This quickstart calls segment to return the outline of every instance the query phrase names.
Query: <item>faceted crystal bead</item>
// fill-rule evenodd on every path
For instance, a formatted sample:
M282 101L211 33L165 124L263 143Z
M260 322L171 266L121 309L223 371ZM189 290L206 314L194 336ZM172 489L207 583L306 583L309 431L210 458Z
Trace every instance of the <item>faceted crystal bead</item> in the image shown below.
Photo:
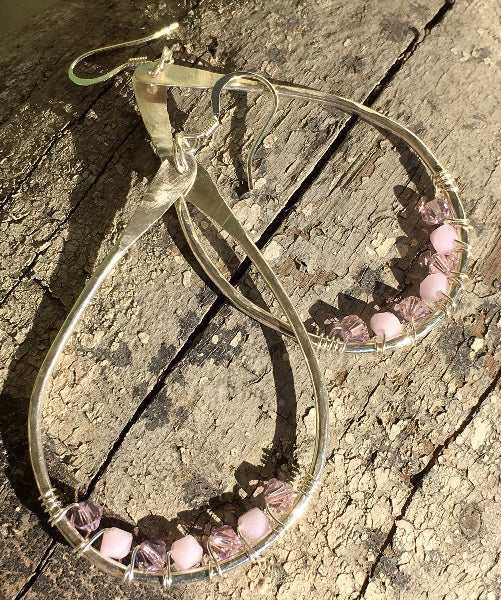
M457 254L445 252L446 253L436 253L431 256L428 263L430 273L440 273L451 274L451 272L457 271L459 264L459 258Z
M293 487L290 483L282 481L273 477L266 484L264 492L264 498L267 505L283 512L288 511L292 506L296 495L294 491Z
M152 541L146 541L141 543L136 555L135 563L137 568L144 571L153 572L158 572L164 569L166 561L166 544L160 540L154 540Z
M103 513L103 507L91 501L82 501L76 506L71 508L68 512L68 518L70 522L78 531L88 533L94 531L99 527Z
M423 220L423 222L429 225L434 225L443 223L445 219L454 218L454 214L453 209L447 199L443 198L436 198L426 203L423 198L418 208L418 210Z
M233 556L239 552L241 547L241 541L235 531L228 525L224 525L219 528L211 532L209 538L208 542L211 550L218 560L224 560Z
M356 315L348 315L340 321L336 319L329 319L325 321L325 325L330 326L329 334L328 332L329 337L334 337L338 334L345 341L356 343L361 343L367 341L369 338L369 334L367 326L363 320Z
M413 319L417 323L424 321L430 314L431 310L419 297L413 296L409 296L401 301L401 302L395 305L395 310L399 312L404 320L409 322Z

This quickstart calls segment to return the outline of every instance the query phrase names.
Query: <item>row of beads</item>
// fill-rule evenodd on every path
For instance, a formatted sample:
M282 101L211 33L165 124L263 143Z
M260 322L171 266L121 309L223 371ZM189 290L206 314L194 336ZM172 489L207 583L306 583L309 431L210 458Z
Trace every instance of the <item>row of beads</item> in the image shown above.
M271 525L269 516L256 506L239 517L237 533L228 525L223 525L211 532L207 544L209 555L218 563L234 556L260 540L271 532ZM173 542L169 553L165 543L161 540L144 541L133 550L133 566L142 571L153 573L162 573L168 561L172 561L174 568L179 571L185 571L193 568L200 564L204 553L203 548L193 535L187 535ZM111 527L99 533L101 538L100 553L110 559L121 560L128 556L132 548L133 534L118 527ZM76 530L87 535L99 528L103 513L103 508L94 502L84 501L71 506L68 510L68 520ZM286 512L292 508L296 495L291 484L277 479L271 479L265 484L263 495L267 507L272 508L281 512Z
M436 252L427 260L430 273L420 284L420 297L411 296L396 304L394 309L401 314L403 320L417 324L427 319L431 313L435 304L447 298L450 287L449 278L455 275L459 265L459 257L456 252L459 248L456 229L448 223L443 223L448 219L454 219L454 211L449 202L443 198L437 198L427 203L422 199L418 209L424 222L429 225L441 225L430 233L430 240ZM324 322L328 329L327 334L329 338L339 337L346 342L357 343L366 343L370 338L369 330L365 322L356 315L349 315L341 319L329 319ZM402 334L403 330L402 324L396 315L390 312L380 312L373 315L370 321L370 327L378 340L390 340Z

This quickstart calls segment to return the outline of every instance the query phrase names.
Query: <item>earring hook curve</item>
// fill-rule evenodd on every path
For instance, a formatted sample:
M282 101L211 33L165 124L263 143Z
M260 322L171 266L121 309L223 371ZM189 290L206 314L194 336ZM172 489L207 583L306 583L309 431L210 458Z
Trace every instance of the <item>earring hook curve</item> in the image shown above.
M249 152L246 165L247 171L248 185L250 190L254 190L253 173L252 163L257 149L260 144L266 135L277 112L279 101L278 93L274 85L265 77L254 73L242 72L234 72L220 78L216 83L213 88L211 99L212 109L215 117L219 121L221 113L221 95L226 86L233 81L241 79L253 79L263 84L271 93L273 97L273 106L267 120L253 144Z
M277 112L279 100L277 91L272 83L266 78L260 75L248 72L234 72L221 77L213 86L211 97L211 103L213 114L202 131L198 133L189 134L181 133L176 134L174 141L174 154L176 166L181 174L184 170L186 165L184 156L185 152L194 154L200 147L213 133L220 124L221 114L221 94L225 87L233 81L248 80L255 80L261 82L265 87L269 89L273 97L273 106L266 122L252 146L247 159L247 174L249 189L254 189L252 167L252 163L256 150L269 130L272 122Z
M121 48L135 46L143 44L169 34L179 28L179 23L175 22L150 35L139 39L120 43L91 50L77 57L71 64L68 71L69 78L75 83L82 86L88 86L108 80L129 66L137 66L148 61L145 57L134 57L104 74L94 78L81 78L75 75L74 70L79 63L90 56L97 54L102 53Z

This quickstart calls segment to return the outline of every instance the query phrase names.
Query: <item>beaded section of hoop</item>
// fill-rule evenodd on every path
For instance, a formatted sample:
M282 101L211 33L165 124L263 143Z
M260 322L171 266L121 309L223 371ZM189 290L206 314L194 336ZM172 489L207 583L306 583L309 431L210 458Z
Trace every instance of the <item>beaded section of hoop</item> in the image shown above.
M444 169L436 181L443 187L436 189L436 200L427 201L433 203L431 216L427 217L427 224L439 225L432 232L432 240L436 250L430 271L432 274L439 272L447 276L448 283L439 291L435 290L436 299L425 301L426 307L410 315L411 320L404 318L400 335L395 324L393 331L385 331L384 339L365 339L363 334L359 337L350 335L353 331L351 323L357 323L360 332L368 328L357 315L347 315L341 319L331 318L325 322L326 330L322 333L317 325L315 332L309 334L312 343L317 350L330 353L379 353L409 345L414 345L446 316L450 315L460 293L464 288L464 281L467 277L468 258L471 254L471 247L468 240L468 231L471 227L465 215L450 174ZM185 202L181 200L175 204L183 230L193 252L209 277L237 307L250 316L286 335L292 335L291 327L285 321L276 318L269 312L257 307L226 281L205 252L197 237ZM429 165L429 150L415 137L411 146L417 151L425 164ZM426 287L432 291L437 281L427 281ZM398 135L400 127L393 123L389 130L395 129ZM356 112L366 117L362 110ZM345 328L343 322L347 323Z
M79 556L95 550L94 544L101 539L99 552L109 559L121 560L130 555L130 563L124 568L123 579L130 582L144 575L158 574L161 585L166 588L171 586L174 573L196 573L202 568L197 566L204 561L204 556L209 558L209 576L222 575L225 563L242 555L257 561L257 545L272 534L275 538L283 533L284 521L272 511L276 510L281 514L290 514L294 509L296 499L303 494L311 495L320 482L307 474L298 485L298 492L290 483L274 478L265 483L263 496L265 504L264 511L257 507L252 508L240 516L236 531L228 525L221 525L211 532L206 544L207 554L197 539L191 534L174 541L169 552L163 540L146 541L133 547L133 535L127 531L117 527L109 527L96 531L89 535L90 530L74 529L79 541L74 545L74 552ZM52 487L40 498L52 516L60 515L58 520L71 524L68 514L72 508L87 504L85 502L73 503L65 507L61 506L56 494L56 490ZM102 509L99 505L92 503L94 511L101 517Z
M401 313L405 323L399 325L397 317L391 313L376 313L371 320L371 327L376 335L376 339L357 344L352 341L364 341L363 337L358 340L350 339L348 330L343 332L342 322L357 322L358 328L366 326L357 315L349 315L340 320L332 318L326 320L325 324L329 329L328 333L320 334L318 330L312 337L317 349L324 351L360 353L370 351L380 353L389 348L409 343L413 345L443 316L449 316L457 305L457 297L464 287L466 257L470 255L471 247L467 241L460 239L470 227L468 219L456 216L463 211L455 200L457 189L449 171L443 170L436 176L437 198L431 201L423 198L417 206L425 225L437 225L430 235L431 242L436 251L427 262L430 273L420 285L420 297L411 296L402 300L394 306L394 310ZM438 195L440 190L444 192L445 199ZM448 196L446 192L452 192L452 199Z

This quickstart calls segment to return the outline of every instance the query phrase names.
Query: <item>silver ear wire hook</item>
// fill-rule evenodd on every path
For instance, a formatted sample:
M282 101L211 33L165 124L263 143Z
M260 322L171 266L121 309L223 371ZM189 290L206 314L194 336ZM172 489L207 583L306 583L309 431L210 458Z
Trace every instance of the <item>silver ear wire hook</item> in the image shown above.
M193 154L197 151L202 143L208 139L219 125L221 116L221 94L227 85L236 80L255 80L262 83L272 94L274 99L272 110L266 122L252 146L247 159L247 173L249 189L254 190L252 170L252 163L257 148L267 133L276 114L279 100L277 91L271 82L264 77L253 73L245 72L235 72L221 77L215 84L212 90L211 101L213 115L201 132L193 134L178 133L175 137L174 144L174 153L176 166L181 173L185 170L185 159L184 154L187 152Z
M170 33L178 28L179 24L175 22L146 37L130 41L120 43L100 48L94 49L79 56L71 63L68 73L71 80L75 83L82 86L86 86L105 81L109 79L128 67L141 65L149 60L145 57L132 57L126 62L116 67L103 75L93 78L80 78L74 74L74 70L79 63L90 56L122 48L140 45L159 38Z
M214 115L219 119L221 112L221 94L225 87L232 82L243 78L260 82L270 91L273 97L273 108L266 122L252 146L247 159L247 171L248 185L250 190L254 189L253 176L252 172L253 170L252 164L256 150L266 135L269 129L278 109L279 97L274 85L266 78L257 74L245 72L235 72L222 77L216 83L213 88L211 100Z

